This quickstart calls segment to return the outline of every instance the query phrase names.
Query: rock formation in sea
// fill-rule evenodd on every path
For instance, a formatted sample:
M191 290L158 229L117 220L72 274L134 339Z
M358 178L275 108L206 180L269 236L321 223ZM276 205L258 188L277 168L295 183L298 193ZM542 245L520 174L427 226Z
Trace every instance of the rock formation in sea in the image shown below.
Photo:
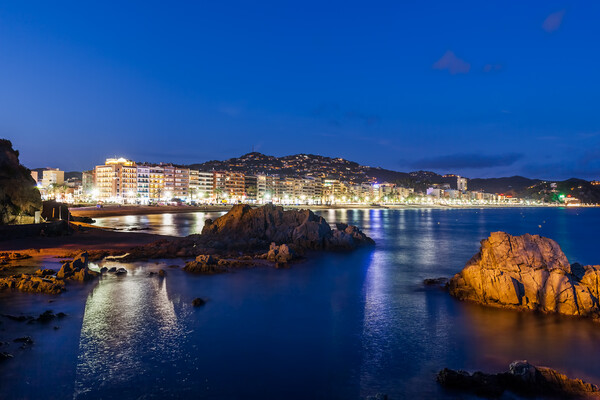
M301 249L352 249L361 244L373 244L372 240L362 233L357 227L340 224L336 226L338 230L333 230L323 217L319 217L309 210L284 210L282 206L267 205L257 208L253 208L248 205L236 205L226 214L213 221L207 220L201 234L207 240L219 243L226 243L228 248L251 249L260 247L268 248L272 242L278 245L285 244Z
M25 292L37 293L58 294L65 290L65 280L84 282L94 279L101 274L89 269L88 256L88 252L82 252L71 261L65 262L57 273L51 269L40 268L33 274L23 274L0 278L0 289L14 289Z
M546 313L556 313L568 315L590 317L596 319L600 319L600 266L570 264L558 244L551 239L535 235L512 236L503 232L493 232L489 238L482 241L480 250L466 265L462 271L454 276L448 284L450 294L461 300L470 300L484 305L525 310L534 310Z
M30 170L23 166L19 162L19 153L12 148L12 143L8 140L0 139L0 225L11 224L19 224L34 223L35 211L42 211L42 203L40 193L36 186L36 182L31 176Z
M492 398L499 398L504 392L508 391L520 396L551 398L575 398L579 399L588 398L600 398L600 390L597 386L578 379L572 379L551 368L534 366L526 361L515 361L509 365L509 371L496 374L489 374L481 372L470 373L460 370L456 371L446 368L438 373L437 380L443 387L456 391L472 393L478 396Z
M256 208L245 205L236 205L226 214L213 221L208 219L200 235L191 235L184 238L166 239L131 249L128 255L121 258L124 262L139 259L173 258L178 257L185 258L192 257L197 258L186 265L186 270L209 273L222 272L229 267L252 265L265 260L276 263L286 263L299 256L308 250L351 250L363 245L374 244L373 240L367 236L356 227L338 223L336 229L332 229L326 221L309 210L285 210L279 206L267 205Z

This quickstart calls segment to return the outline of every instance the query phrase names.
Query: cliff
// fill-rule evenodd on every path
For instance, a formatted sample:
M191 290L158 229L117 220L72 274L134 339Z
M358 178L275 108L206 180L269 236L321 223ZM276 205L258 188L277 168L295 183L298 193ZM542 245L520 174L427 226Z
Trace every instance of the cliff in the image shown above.
M19 153L12 148L12 143L8 140L0 139L0 225L33 223L36 210L41 212L42 206L41 197L34 180L31 176L30 171L19 163Z
M596 319L600 318L599 296L600 292L600 266L582 266L578 264L571 265L557 243L553 240L535 235L512 236L503 232L496 232L481 242L480 250L466 265L463 270L452 278L448 285L450 294L462 300L467 300L490 306L555 313L577 316L586 316Z

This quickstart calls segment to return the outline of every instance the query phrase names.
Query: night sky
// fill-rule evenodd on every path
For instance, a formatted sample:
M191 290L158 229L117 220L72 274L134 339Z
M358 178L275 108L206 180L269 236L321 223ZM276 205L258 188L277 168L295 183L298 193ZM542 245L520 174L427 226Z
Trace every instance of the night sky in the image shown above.
M111 156L123 156L139 161L192 163L238 156L253 150L277 156L307 153L346 158L363 164L403 171L422 169L480 177L516 175L553 179L574 177L600 179L600 1L477 1L469 2L447 1L380 2L320 1L226 2L86 2L14 1L0 3L0 137L9 138L21 153L21 161L30 168L51 166L69 170L87 170Z

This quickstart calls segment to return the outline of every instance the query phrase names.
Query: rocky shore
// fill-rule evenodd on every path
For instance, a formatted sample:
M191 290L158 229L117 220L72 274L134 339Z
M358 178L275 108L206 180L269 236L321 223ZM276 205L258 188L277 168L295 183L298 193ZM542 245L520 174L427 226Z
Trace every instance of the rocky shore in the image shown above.
M438 373L437 380L443 387L456 391L469 393L488 398L498 398L506 392L510 392L522 396L537 398L541 395L545 398L594 399L600 398L600 390L597 386L578 379L572 379L551 368L534 366L526 361L515 361L509 365L509 371L496 374L489 374L481 372L470 373L460 370L444 369Z
M536 235L512 236L503 232L494 232L489 238L482 241L480 250L466 265L463 270L450 280L447 287L451 295L461 300L466 300L489 306L554 313L600 319L600 266L570 264L558 244L553 240Z
M89 257L87 252L83 252L76 257L71 261L66 261L62 266L58 272L51 269L40 269L32 274L22 274L5 277L0 278L0 289L14 289L25 292L36 293L59 294L66 290L66 281L71 281L86 282L92 280L101 274L89 269Z

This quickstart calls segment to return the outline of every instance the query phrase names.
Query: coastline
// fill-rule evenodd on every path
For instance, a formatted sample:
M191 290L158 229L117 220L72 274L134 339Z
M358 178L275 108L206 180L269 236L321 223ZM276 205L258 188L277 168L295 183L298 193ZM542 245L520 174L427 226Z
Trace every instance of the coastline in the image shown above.
M71 214L76 217L86 217L95 218L134 215L146 215L176 213L209 212L228 212L234 205L181 206L166 206L110 205L101 208L93 207L78 207L69 209ZM543 208L566 207L563 205L545 205L509 204L503 205L497 204L473 205L469 204L465 205L418 204L369 205L357 204L341 204L337 205L282 205L286 209L334 210L353 209L467 209L498 208Z
M0 242L0 252L16 252L27 255L33 259L48 258L66 258L82 251L97 252L123 252L133 247L145 245L163 239L170 239L175 237L137 232L124 232L101 228L81 223L70 223L74 229L72 234L63 236L43 237L26 237L6 240Z

